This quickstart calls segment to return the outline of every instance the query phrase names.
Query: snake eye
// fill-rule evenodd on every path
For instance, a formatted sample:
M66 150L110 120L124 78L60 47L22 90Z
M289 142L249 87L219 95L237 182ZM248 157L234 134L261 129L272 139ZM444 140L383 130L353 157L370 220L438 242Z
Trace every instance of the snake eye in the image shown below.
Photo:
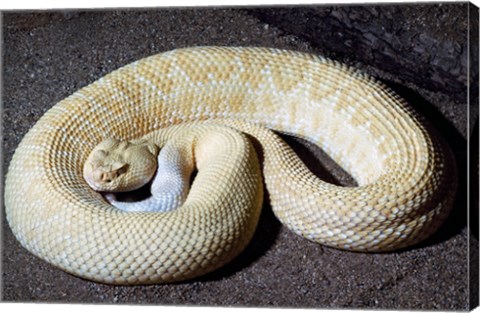
M117 170L117 174L120 175L126 173L127 169L127 166L125 166L127 165L123 166Z

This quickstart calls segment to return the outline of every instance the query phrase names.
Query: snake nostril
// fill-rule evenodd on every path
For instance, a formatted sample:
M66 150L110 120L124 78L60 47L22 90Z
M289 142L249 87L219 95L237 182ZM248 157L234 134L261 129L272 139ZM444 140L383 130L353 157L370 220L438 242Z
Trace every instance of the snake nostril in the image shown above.
M111 183L112 181L111 177L108 177L110 176L106 173L102 173L100 177L100 180L105 183Z

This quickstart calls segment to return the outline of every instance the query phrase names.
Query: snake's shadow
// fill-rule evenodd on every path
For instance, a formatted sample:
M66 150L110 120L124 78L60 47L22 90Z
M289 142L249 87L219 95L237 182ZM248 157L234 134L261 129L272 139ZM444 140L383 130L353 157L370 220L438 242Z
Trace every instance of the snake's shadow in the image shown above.
M408 250L437 244L445 241L460 233L467 225L467 216L468 212L467 207L467 150L467 141L454 126L436 107L413 90L405 86L389 81L381 81L385 84L408 102L440 135L447 143L454 155L457 169L458 188L453 208L449 216L445 222L435 234L426 240L414 246L406 249ZM478 228L478 218L475 226L469 225ZM461 126L467 127L466 124Z

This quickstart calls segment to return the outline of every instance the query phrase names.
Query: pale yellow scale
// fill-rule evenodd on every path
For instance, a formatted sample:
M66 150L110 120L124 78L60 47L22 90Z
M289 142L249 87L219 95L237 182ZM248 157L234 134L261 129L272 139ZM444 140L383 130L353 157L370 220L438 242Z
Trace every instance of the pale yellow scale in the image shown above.
M263 161L260 166L273 211L285 226L308 239L333 247L358 251L387 251L413 245L433 234L446 218L451 208L456 188L456 174L451 152L434 130L401 99L381 83L344 65L309 54L261 48L199 47L176 50L143 59L115 71L60 102L44 115L22 140L10 164L5 187L6 216L14 234L24 247L41 258L73 274L101 282L120 284L161 283L189 279L209 272L223 265L240 253L248 243L255 229L262 200L261 182L254 150L245 138L252 136L259 142ZM98 143L107 138L126 140L154 136L156 141L165 142L186 129L193 137L200 136L211 126L223 135L221 143L231 157L220 157L208 149L208 140L198 140L199 163L218 158L209 171L199 173L184 204L171 212L124 212L112 206L86 184L82 171L87 156ZM357 187L342 187L323 182L309 171L287 145L274 133L266 128L304 138L320 146L359 183ZM206 120L212 125L186 123Z

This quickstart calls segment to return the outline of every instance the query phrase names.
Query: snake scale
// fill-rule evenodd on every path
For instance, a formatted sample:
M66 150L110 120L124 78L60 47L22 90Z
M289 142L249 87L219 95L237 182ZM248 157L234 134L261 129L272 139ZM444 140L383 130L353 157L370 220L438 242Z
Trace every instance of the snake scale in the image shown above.
M197 47L173 50L145 58L120 68L74 93L51 108L29 131L16 149L8 170L5 189L6 216L13 233L22 245L36 256L72 274L95 281L114 284L142 284L171 282L190 279L217 269L236 257L250 241L257 225L262 204L264 183L275 216L292 231L310 240L336 248L357 251L389 251L417 244L436 231L450 213L456 189L456 172L451 151L428 123L386 86L365 74L340 63L316 55L268 48L212 47ZM191 137L198 174L194 178L188 198L177 209L167 212L126 212L115 208L87 184L82 169L89 154L96 145L108 138L120 140L156 140L160 147L179 134ZM356 180L358 187L337 186L323 181L310 172L290 148L272 130L301 137L318 145ZM252 148L251 139L259 143L259 152ZM229 153L233 146L240 155Z

